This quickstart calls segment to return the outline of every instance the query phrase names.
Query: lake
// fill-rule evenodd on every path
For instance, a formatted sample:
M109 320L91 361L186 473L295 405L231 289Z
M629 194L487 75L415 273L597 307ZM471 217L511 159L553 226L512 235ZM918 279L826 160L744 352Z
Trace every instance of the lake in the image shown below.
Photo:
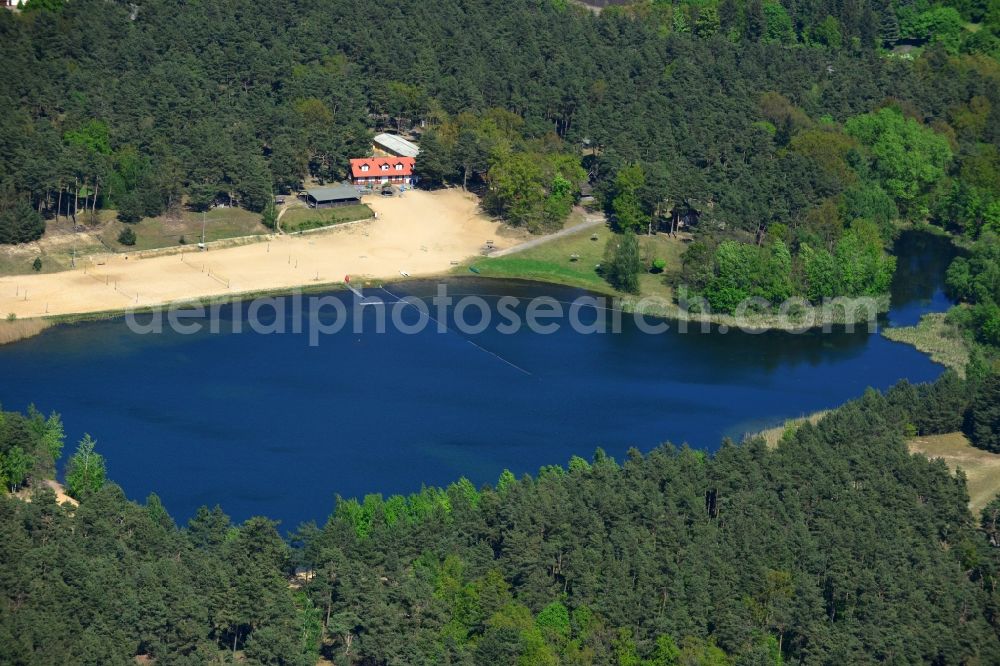
M336 496L415 492L423 484L444 485L464 475L477 484L494 481L505 467L519 475L549 464L564 464L572 454L589 457L598 446L619 458L632 446L645 451L667 441L712 451L722 441L850 400L870 386L883 389L904 378L916 383L935 379L943 369L912 348L867 332L748 333L679 333L675 324L665 334L646 334L626 315L618 334L580 334L566 324L550 334L523 330L507 335L496 322L481 333L459 333L452 318L411 335L389 326L385 334L371 330L386 306L367 306L349 314L346 328L309 346L307 333L266 334L231 331L233 319L247 318L249 303L220 308L221 332L136 334L121 320L58 326L32 339L0 348L0 401L6 409L24 409L31 401L44 411L60 411L67 429L67 455L87 431L107 458L109 475L136 501L155 491L178 521L186 521L200 505L220 504L237 521L260 513L281 521L286 531L307 520L324 521ZM943 273L953 253L946 239L908 232L898 242L899 261L889 322L914 324L921 313L945 309L949 304L941 290ZM503 295L521 299L510 311L524 317L527 299L544 294L565 303L585 294L577 290L538 284L460 278L446 281L451 293L480 295L493 313ZM391 302L404 295L432 297L438 283L409 282L364 293ZM579 313L580 322L592 324L613 314L585 307ZM414 306L398 308L406 325L427 321ZM292 320L290 311L282 318L262 310L266 325ZM349 307L354 297L349 291L330 295ZM291 308L291 297L275 300ZM354 333L355 319L365 330Z

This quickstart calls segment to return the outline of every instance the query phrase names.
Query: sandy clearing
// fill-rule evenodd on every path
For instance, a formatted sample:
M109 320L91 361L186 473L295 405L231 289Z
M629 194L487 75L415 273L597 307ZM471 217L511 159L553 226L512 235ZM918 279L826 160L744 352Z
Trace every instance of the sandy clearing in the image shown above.
M67 495L63 485L54 480L49 479L44 481L45 485L52 489L56 496L57 503L61 504L68 503L73 506L78 506L79 502L75 499Z
M76 270L47 274L0 277L0 317L13 313L20 318L87 313L164 304L198 298L344 281L345 276L385 279L399 278L402 270L412 276L440 274L456 262L479 254L487 240L493 240L497 249L509 247L517 241L501 235L501 225L480 214L476 197L455 189L432 192L413 190L397 197L365 196L365 202L377 213L377 219L314 234L275 237L268 242L205 251L141 259L130 254L89 258Z
M965 472L967 479L967 486L970 497L970 508L976 516L1000 491L1000 455L973 447L966 437L961 433L951 433L942 435L926 436L912 439L908 443L909 451L921 453L932 459L941 458L953 472L960 468Z
M79 502L66 494L64 486L55 480L49 479L41 481L41 486L47 487L55 493L57 504L69 503L73 507L79 506ZM23 501L30 502L35 486L22 488L14 495Z

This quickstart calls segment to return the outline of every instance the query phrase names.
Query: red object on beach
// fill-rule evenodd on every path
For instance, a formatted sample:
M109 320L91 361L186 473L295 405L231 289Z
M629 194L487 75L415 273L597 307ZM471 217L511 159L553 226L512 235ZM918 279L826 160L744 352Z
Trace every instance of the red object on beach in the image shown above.
M350 281L350 277L351 276L347 275L345 277L345 283L349 283Z

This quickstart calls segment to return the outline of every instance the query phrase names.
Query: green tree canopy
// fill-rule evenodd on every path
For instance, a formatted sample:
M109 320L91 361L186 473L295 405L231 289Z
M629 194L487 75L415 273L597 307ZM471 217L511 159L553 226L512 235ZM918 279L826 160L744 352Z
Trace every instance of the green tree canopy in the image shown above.
M1000 452L1000 375L992 374L987 377L976 387L965 426L966 433L974 445L987 451Z
M75 453L69 460L66 472L66 487L69 495L78 499L82 499L100 490L105 483L106 471L104 457L94 451L96 443L88 434L79 443Z
M614 235L608 240L605 253L605 259L602 266L606 279L612 286L621 291L631 293L639 293L639 275L642 270L642 263L639 250L638 240L634 232L627 230L619 235Z
M911 118L906 118L898 109L887 107L876 112L855 117L848 120L845 126L847 132L864 146L872 169L885 191L895 198L903 211L912 218L919 219L929 212L926 197L932 186L942 177L952 158L952 153L946 138L923 126Z

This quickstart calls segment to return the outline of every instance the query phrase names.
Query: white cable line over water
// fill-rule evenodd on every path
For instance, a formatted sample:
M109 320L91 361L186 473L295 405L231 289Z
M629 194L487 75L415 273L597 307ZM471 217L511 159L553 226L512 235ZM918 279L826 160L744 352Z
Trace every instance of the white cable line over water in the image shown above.
M448 332L455 334L469 344L486 353L494 357L513 368L528 376L534 376L532 373L492 351L467 338L452 330L445 324L432 317L429 313L421 310L411 303L402 299L386 289L385 287L379 287L387 294L396 299L397 303L401 303L412 306L421 314Z

